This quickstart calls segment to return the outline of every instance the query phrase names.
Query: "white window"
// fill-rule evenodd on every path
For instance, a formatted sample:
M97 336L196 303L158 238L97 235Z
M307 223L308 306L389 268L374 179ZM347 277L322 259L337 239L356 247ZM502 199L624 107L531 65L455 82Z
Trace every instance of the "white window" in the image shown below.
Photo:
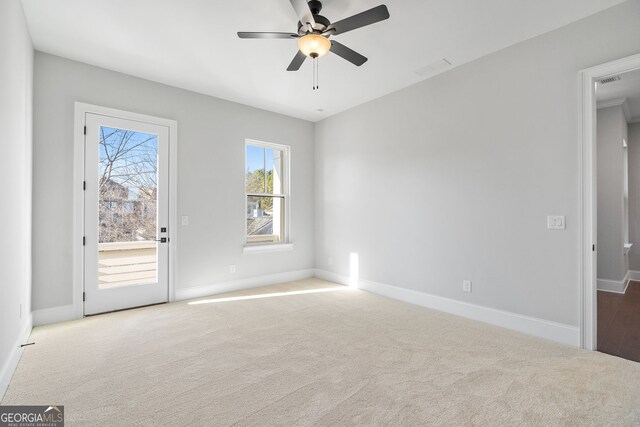
M287 242L288 236L287 226L288 222L289 188L289 146L246 140L245 170L246 216L246 244L251 245L280 244Z

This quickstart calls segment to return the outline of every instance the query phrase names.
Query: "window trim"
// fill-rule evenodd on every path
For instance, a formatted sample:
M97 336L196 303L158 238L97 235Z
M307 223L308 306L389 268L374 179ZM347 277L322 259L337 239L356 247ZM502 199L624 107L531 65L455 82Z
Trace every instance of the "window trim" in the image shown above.
M244 214L244 235L243 254L273 251L291 250L294 246L290 240L291 184L290 176L291 154L291 147L287 145L279 144L253 139L245 138L244 163L244 185L244 206L243 210ZM262 197L281 197L284 201L284 234L282 242L267 242L263 243L259 242L253 243L248 242L246 211L247 201L249 196ZM284 188L284 192L280 194L246 193L247 146L254 146L275 149L282 151L283 155L283 169L282 180Z

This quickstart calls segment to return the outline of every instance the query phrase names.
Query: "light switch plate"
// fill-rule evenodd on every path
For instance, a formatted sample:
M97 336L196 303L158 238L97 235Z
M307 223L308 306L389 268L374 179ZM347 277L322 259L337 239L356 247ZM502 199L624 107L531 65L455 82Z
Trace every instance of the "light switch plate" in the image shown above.
M187 216L182 216L181 218L181 222L183 226L187 226L189 223L189 217Z
M561 230L565 230L566 226L565 216L551 215L549 216L548 217L548 229Z

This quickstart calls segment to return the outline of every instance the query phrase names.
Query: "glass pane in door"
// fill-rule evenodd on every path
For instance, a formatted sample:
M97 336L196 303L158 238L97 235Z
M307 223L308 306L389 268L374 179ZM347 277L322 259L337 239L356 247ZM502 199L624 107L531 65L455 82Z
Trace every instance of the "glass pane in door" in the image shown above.
M99 145L99 170L98 251L98 282L100 288L147 284L157 282L157 225L158 135L100 126Z

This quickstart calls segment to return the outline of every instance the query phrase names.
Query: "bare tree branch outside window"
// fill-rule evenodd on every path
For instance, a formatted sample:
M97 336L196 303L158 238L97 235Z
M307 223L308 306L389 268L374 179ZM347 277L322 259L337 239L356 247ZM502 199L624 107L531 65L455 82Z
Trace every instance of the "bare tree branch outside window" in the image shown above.
M99 243L156 240L157 197L157 136L128 130L100 127L99 191Z

